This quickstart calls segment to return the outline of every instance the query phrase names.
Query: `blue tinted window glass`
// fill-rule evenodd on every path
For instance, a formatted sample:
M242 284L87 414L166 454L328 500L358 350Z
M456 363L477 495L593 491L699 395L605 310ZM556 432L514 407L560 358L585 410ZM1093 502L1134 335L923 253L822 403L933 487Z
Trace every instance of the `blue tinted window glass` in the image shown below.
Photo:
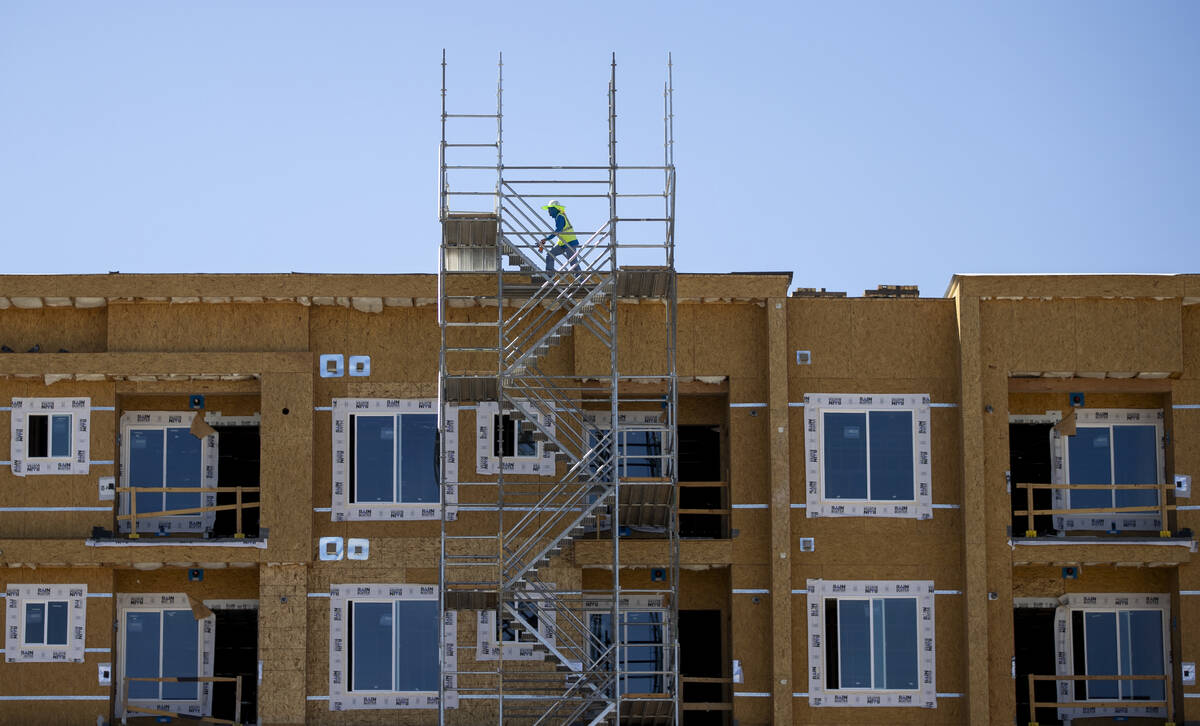
M827 413L823 415L825 498L865 499L867 495L867 437L865 413Z
M613 636L611 626L611 615L607 613L592 613L589 620L590 630L589 649L591 658L594 663L606 654L608 648L613 642Z
M400 601L395 604L396 618L396 691L438 691L439 669L438 635L438 605L436 601Z
M1164 673L1163 652L1163 628L1161 612L1154 610L1128 611L1127 622L1122 622L1128 631L1128 639L1130 643L1130 657L1126 675L1160 675ZM1128 683L1134 698L1156 700L1163 700L1163 683L1158 681L1132 681Z
M525 421L516 422L517 428L516 455L523 457L533 457L537 456L537 443L534 438L535 427L531 422Z
M24 643L29 644L45 644L45 627L46 607L44 603L25 603L25 624Z
M52 415L51 424L51 457L70 457L72 445L71 436L71 415Z
M163 487L163 477L164 432L159 429L130 429L129 434L129 485L137 487ZM137 510L139 514L159 511L163 511L163 495L159 493L137 493Z
M627 675L624 691L628 693L663 693L663 683L662 676L655 672L663 670L663 659L661 613L655 612L630 612L625 614L626 622L626 641L628 646L624 652L627 672L634 673L643 673L647 675Z
M159 666L160 662L160 612L127 611L125 619L124 648L123 652L125 676L130 678L139 677L160 678ZM131 699L157 699L159 694L159 682L130 681L128 685L128 694Z
M886 665L884 655L886 651L886 629L884 619L884 599L871 600L872 624L872 635L874 656L872 666L874 688L883 688L886 681Z
M47 604L46 639L46 645L63 645L67 644L68 624L68 604L64 601L52 601Z
M437 447L437 416L429 414L405 414L400 417L402 437L398 445L401 467L400 501L411 503L436 503L438 499L438 487L436 471Z
M166 470L167 486L184 487L201 487L202 469L201 456L203 441L191 434L189 428L167 428L166 433ZM166 494L166 510L197 508L201 507L202 495L198 492L177 492Z
M1158 437L1156 427L1152 425L1115 425L1113 429L1114 472L1113 484L1154 484L1158 482ZM1121 490L1116 492L1117 507L1146 505L1155 507L1158 503L1157 493L1153 491Z
M162 612L163 636L162 660L163 666L162 677L195 677L199 675L199 633L200 621L196 620L191 609L185 610L167 610ZM162 695L163 699L182 700L192 700L198 698L198 683L162 683Z
M623 448L623 477L662 477L662 434L658 431L629 431L624 434L625 440Z
M902 501L914 499L914 480L913 417L911 411L873 411L869 413L870 427L870 496L871 500Z
M870 617L870 602L866 600L838 600L838 609L840 689L871 688L872 667L871 660Z
M884 600L884 613L883 617L885 648L883 652L884 669L886 676L882 684L876 679L876 687L890 689L918 689L918 655L916 598L890 598ZM880 658L877 650L876 659Z
M393 460L395 449L395 416L363 416L356 416L355 445L355 502L394 502L394 475Z
M1079 426L1075 436L1068 437L1069 484L1111 484L1110 435L1108 428L1083 427ZM1110 491L1096 490L1079 490L1070 492L1070 508L1112 507L1112 495Z
M352 691L389 691L393 689L392 664L394 614L391 602L355 602L353 606L352 640L353 654L353 670Z
M1111 612L1084 612L1086 675L1118 675L1118 656L1116 622L1116 614ZM1117 681L1087 681L1087 692L1090 700L1107 699L1115 699L1119 697Z

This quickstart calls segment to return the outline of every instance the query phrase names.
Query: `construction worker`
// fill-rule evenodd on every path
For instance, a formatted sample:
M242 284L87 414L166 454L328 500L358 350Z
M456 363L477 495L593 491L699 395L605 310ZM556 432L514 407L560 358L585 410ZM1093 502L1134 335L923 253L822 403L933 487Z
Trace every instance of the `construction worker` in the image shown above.
M538 246L539 252L544 252L544 244L557 237L557 241L551 246L545 257L545 272L550 273L555 273L555 263L554 258L559 255L565 255L569 258L574 257L571 263L571 269L580 272L579 258L575 256L579 249L579 242L560 202L556 200L551 200L541 208L547 210L550 217L555 222L555 232L547 236L540 241Z

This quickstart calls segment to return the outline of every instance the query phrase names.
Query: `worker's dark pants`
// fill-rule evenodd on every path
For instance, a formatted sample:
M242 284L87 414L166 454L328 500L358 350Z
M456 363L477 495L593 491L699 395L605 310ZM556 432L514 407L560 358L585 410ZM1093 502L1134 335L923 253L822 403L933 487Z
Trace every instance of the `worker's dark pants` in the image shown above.
M579 243L577 240L563 245L555 244L549 248L545 258L545 272L550 273L555 272L555 257L559 255L570 257L579 251ZM571 263L571 269L577 272L580 272L580 266L579 259L577 256Z

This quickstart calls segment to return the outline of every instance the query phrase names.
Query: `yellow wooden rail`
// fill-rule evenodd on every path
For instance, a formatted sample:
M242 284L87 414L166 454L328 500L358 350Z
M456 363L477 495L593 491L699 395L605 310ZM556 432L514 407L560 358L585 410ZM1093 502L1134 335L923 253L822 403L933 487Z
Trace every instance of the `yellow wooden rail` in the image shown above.
M117 520L130 520L131 524L130 538L135 539L140 537L137 527L138 518L187 515L211 512L236 510L235 538L244 538L243 527L243 508L260 508L260 502L242 502L242 493L259 493L262 489L256 486L252 487L243 486L214 488L210 487L187 487L123 486L114 488L116 492L130 492L130 514L117 514ZM219 505L150 512L139 515L137 511L137 493L171 493L234 493L236 497L236 504Z
M1162 528L1159 533L1161 537L1171 537L1167 522L1167 513L1176 509L1176 505L1167 503L1168 490L1173 490L1173 484L1065 484L1019 483L1014 486L1026 491L1027 509L1013 510L1014 516L1027 516L1026 537L1036 537L1037 533L1034 524L1034 515L1101 514L1144 513L1157 510L1161 518ZM1033 507L1033 493L1035 489L1040 490L1097 491L1107 491L1112 492L1125 490L1156 491L1159 504L1135 506L1075 508L1039 509Z
M235 683L235 713L234 720L220 719L209 716L196 716L186 715L187 720L230 726L239 726L241 722L242 676L232 677L125 677L123 684L123 705L125 715L131 711L150 715L174 717L179 717L178 713L129 704L129 682L182 683L193 683L210 682L214 683L229 682ZM122 716L122 723L126 723L126 717Z
M1151 707L1164 706L1167 711L1165 726L1174 726L1174 709L1171 697L1172 686L1170 673L1162 675L1055 675L1051 676L1028 674L1029 694L1029 726L1038 726L1035 713L1037 708L1100 707ZM1035 699L1034 685L1036 681L1163 681L1165 700L1096 700L1040 702Z

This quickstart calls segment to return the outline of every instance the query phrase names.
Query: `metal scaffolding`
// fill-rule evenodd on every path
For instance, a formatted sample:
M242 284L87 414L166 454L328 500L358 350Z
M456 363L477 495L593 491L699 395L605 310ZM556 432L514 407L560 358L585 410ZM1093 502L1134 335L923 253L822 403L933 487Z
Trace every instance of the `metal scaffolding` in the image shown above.
M614 55L608 91L608 161L597 166L506 165L503 153L503 60L499 64L495 114L448 113L445 58L443 52L439 203L442 238L439 250L438 316L441 335L439 405L443 433L449 410L476 411L475 439L490 436L492 444L442 487L456 487L457 504L443 507L439 576L442 624L476 610L474 642L458 644L457 666L442 669L439 722L445 724L453 702L494 701L498 722L541 724L670 724L679 722L677 461L676 286L673 244L675 189L671 63L664 86L664 163L653 166L622 166L617 162L616 63ZM544 271L537 243L554 229L539 207L550 197L593 207L608 219L579 235L578 252L559 259L557 272ZM648 335L623 355L619 345L618 300L634 299L662 306L663 336ZM632 534L662 543L662 567L621 573L621 541ZM494 141L456 127L495 120ZM575 557L584 538L594 554L586 577ZM495 163L481 163L477 155L495 150Z

